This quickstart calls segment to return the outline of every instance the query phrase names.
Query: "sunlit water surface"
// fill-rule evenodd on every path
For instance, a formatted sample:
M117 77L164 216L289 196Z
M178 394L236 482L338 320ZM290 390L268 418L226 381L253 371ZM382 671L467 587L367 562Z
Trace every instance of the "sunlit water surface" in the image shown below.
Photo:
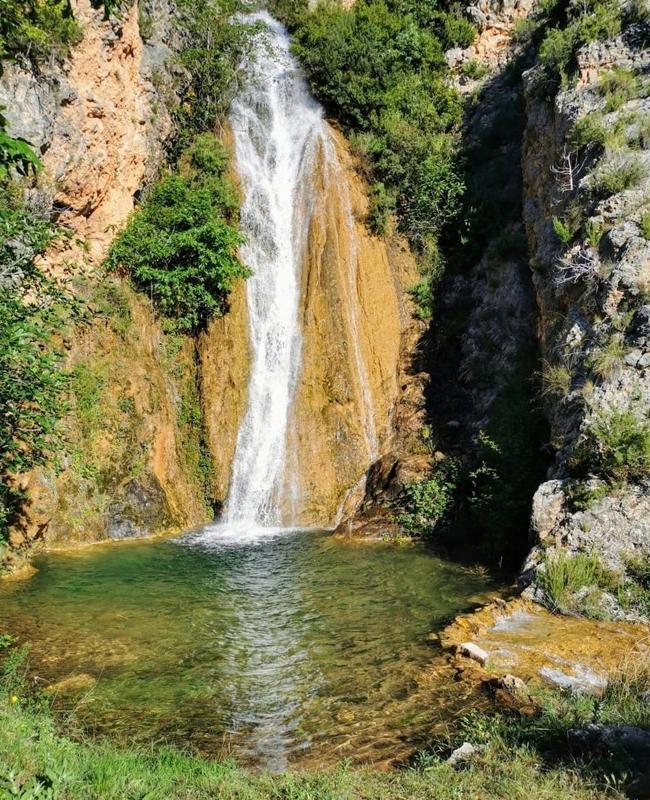
M85 673L98 680L91 689L59 692L54 705L60 711L73 711L85 729L130 742L173 742L216 756L232 754L243 762L269 768L328 763L345 758L377 762L406 757L452 715L462 712L468 702L459 683L452 679L429 636L455 614L471 607L489 587L487 579L474 571L442 560L421 547L350 543L313 531L260 537L230 537L211 530L179 539L127 544L47 556L36 563L40 572L30 581L1 586L2 625L32 642L32 664L46 683Z

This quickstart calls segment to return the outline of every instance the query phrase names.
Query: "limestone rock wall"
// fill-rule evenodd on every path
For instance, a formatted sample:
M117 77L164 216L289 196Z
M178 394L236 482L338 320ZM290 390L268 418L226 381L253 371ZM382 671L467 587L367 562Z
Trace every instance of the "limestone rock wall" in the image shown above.
M581 451L586 447L598 452L613 414L631 414L640 426L650 424L650 308L647 301L650 282L650 244L639 226L650 194L650 156L638 128L650 110L646 81L633 96L612 110L600 88L603 75L610 69L633 70L642 82L650 67L650 52L644 45L643 25L637 22L612 41L588 45L578 53L579 76L575 86L559 92L552 104L540 101L540 68L529 70L525 79L527 124L524 146L525 221L532 254L533 277L540 314L539 335L546 364L563 371L567 388L546 398L546 411L551 422L555 461L534 499L532 526L537 543L526 564L522 580L533 585L545 552L561 547L573 553L595 551L612 569L622 569L629 557L650 555L650 486L646 477L613 482L580 469ZM624 140L619 147L592 148L578 152L568 135L575 124L594 111L599 113L607 131L622 130ZM601 199L595 188L605 170L622 171L631 163L637 164L639 178L623 191L616 191ZM583 231L571 244L563 246L553 229L553 217L563 219L576 207L581 211ZM594 425L601 425L601 433L594 436Z

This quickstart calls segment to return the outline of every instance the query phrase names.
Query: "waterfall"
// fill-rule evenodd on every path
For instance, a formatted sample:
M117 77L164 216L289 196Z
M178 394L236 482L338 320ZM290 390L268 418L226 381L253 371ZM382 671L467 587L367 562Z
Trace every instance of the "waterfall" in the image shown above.
M264 12L248 16L251 22L262 21L268 30L257 35L253 75L232 105L230 117L235 143L236 162L244 193L241 215L241 227L248 240L240 255L253 272L246 285L252 359L247 411L240 425L234 459L225 523L270 526L282 524L280 495L283 482L287 426L301 359L301 335L299 313L300 294L299 277L310 218L304 200L318 147L325 131L321 109L313 99L289 49L289 38L283 26Z
M238 432L224 521L227 527L275 527L294 523L287 510L291 503L291 482L285 474L287 466L287 431L301 366L300 280L315 202L313 178L318 156L325 158L329 175L341 183L341 196L349 209L349 236L354 238L351 204L320 105L313 99L299 67L290 52L290 39L284 27L264 11L245 16L252 23L263 23L264 29L258 33L246 84L232 104L230 118L234 139L237 170L244 190L240 224L247 241L240 254L253 273L246 286L252 360L248 391L248 404ZM377 448L372 405L365 367L357 340L351 342L363 398L369 456L374 457ZM350 246L350 288L356 284L357 259L355 246ZM358 337L356 302L347 322L353 340Z

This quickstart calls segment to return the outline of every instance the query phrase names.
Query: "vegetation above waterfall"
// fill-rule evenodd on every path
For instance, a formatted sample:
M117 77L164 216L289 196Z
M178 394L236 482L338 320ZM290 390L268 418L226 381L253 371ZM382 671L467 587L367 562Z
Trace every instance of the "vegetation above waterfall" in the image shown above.
M303 4L275 0L273 8L290 26L295 38L294 51L306 70L314 93L341 122L368 167L372 181L368 224L375 233L383 233L389 214L396 212L399 227L420 257L425 280L414 292L424 314L430 313L430 279L440 271L441 259L437 244L438 234L457 215L464 188L459 172L456 151L457 136L463 108L459 94L446 81L447 68L443 52L450 47L470 45L476 31L465 17L436 9L436 5L415 0L360 0L348 11L336 3L321 3L310 13Z
M126 227L115 239L108 257L108 268L126 271L137 288L149 295L159 312L170 321L170 326L175 332L190 333L200 330L212 316L222 314L226 307L227 296L235 281L248 276L248 271L239 260L236 250L243 240L236 227L237 201L235 190L226 174L229 162L228 152L212 134L203 134L195 139L181 157L175 170L161 177L147 195L144 202L133 214Z

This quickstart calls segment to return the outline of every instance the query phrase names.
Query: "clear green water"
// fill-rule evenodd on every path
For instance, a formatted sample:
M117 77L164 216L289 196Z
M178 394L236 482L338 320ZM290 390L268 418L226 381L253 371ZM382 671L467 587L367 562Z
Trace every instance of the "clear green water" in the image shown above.
M485 576L440 559L421 547L346 542L321 533L299 532L249 542L222 541L218 536L115 545L47 556L36 563L40 571L32 580L0 587L1 625L31 641L33 667L45 683L86 673L97 680L91 689L58 692L54 705L63 712L71 709L87 730L134 742L170 741L213 755L233 754L243 762L280 770L290 764L322 764L350 757L360 761L380 762L407 756L433 729L464 709L468 701L428 637L455 614L472 607L489 587Z

